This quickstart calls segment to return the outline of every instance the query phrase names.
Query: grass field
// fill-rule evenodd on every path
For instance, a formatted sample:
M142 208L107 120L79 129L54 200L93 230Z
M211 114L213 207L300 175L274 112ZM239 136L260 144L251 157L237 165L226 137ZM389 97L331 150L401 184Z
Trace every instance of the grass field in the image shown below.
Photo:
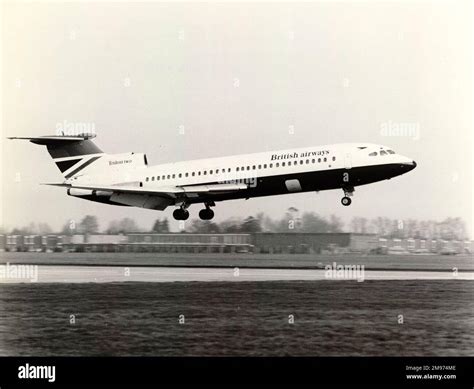
M0 285L0 354L31 356L68 355L238 356L338 356L347 355L356 356L395 355L426 356L474 355L474 282L460 281L367 281L362 283L321 281L307 282L229 282L73 284L30 284ZM71 315L75 315L75 324L70 323ZM403 324L399 322L402 314Z
M474 271L474 260L472 256L460 255L453 256L433 255L365 255L359 254L337 255L295 255L281 254L276 255L254 254L232 254L224 255L220 254L138 253L12 253L2 252L0 256L0 263L20 263L66 265L81 265L151 266L185 266L196 267L203 266L230 267L301 268L307 267L314 268L322 268L326 265L335 262L339 264L357 264L364 265L366 270L375 269L400 270L446 270L450 271L455 267L460 271Z

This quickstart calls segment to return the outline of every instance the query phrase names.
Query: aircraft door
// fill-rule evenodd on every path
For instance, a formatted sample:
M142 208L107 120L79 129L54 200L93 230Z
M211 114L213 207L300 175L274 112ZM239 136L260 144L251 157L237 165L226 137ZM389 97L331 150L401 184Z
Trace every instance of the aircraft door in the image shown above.
M285 183L286 187L289 192L298 192L302 190L301 184L300 184L299 180L295 179L291 179L293 180L286 180Z

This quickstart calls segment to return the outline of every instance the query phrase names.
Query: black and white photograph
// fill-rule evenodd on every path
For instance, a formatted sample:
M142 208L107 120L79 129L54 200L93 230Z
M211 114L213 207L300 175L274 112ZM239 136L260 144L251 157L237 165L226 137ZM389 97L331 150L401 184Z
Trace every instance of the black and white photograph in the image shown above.
M0 387L81 387L125 384L142 388L158 376L183 383L228 386L248 383L296 385L305 378L318 386L435 387L474 387L474 351L473 82L473 3L469 1L219 1L203 2L65 1L8 1L1 3L0 336Z

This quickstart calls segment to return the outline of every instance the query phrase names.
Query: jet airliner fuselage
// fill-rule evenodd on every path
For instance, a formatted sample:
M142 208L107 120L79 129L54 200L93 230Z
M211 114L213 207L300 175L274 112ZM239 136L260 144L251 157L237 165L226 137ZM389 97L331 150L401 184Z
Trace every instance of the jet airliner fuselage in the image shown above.
M105 154L90 139L91 135L53 136L33 138L16 138L47 146L49 152L64 176L64 182L50 185L66 187L69 195L89 200L115 205L121 205L163 210L170 206L176 206L173 216L178 220L185 220L189 217L188 206L198 203L206 205L199 213L200 219L211 220L214 214L211 208L216 202L237 199L334 189L343 189L344 195L341 201L344 206L350 205L354 187L388 179L405 173L417 167L415 161L396 153L390 148L380 145L364 143L337 144L232 156L186 161L149 166L146 155L139 153Z

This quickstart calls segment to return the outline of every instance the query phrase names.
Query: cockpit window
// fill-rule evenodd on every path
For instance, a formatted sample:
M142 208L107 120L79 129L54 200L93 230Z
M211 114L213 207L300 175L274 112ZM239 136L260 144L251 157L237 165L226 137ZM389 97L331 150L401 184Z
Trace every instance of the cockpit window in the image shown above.
M376 156L379 154L376 152L371 152L373 153L369 153L369 156Z
M381 150L380 153L380 155L387 155L387 152L383 150Z
M396 153L392 150L388 150L386 151L390 154L394 154Z

